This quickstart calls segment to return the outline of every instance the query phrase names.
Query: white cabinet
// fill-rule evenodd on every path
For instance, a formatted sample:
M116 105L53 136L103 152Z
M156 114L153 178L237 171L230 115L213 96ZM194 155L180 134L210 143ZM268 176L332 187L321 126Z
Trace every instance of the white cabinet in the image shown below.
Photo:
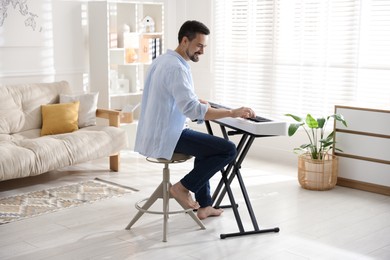
M89 83L92 92L99 92L99 107L115 109L123 109L125 105L130 105L134 106L141 102L142 89L146 72L153 59L160 55L163 49L164 22L164 12L162 3L151 3L120 1L90 1L88 5L89 56L90 72ZM134 118L136 119L139 114L139 109L135 111Z
M335 133L336 147L344 150L335 154L339 156L339 176L337 184L340 185L390 195L390 110L357 107L341 106L336 106L335 111L343 115L348 124L347 128L338 122L335 124Z

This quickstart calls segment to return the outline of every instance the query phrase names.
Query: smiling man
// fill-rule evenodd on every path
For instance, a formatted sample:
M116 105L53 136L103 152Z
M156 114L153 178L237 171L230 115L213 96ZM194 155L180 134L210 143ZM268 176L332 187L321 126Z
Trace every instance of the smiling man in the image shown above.
M188 61L198 62L206 47L210 31L203 23L196 21L186 21L181 27L178 34L178 45L175 51L171 50L155 59L150 67L146 76L141 108L141 113L138 125L135 147L135 151L149 157L171 159L174 152L195 156L194 168L170 189L171 196L175 198L188 208L198 209L197 214L200 219L204 219L210 216L219 216L223 210L213 208L209 182L211 177L234 159L236 155L236 147L233 143L222 138L195 131L185 127L185 119L197 120L199 124L204 121L226 117L241 117L246 118L256 116L252 109L245 107L230 110L211 108L208 103L199 99L195 94L191 71ZM195 201L191 195L190 191L195 194Z

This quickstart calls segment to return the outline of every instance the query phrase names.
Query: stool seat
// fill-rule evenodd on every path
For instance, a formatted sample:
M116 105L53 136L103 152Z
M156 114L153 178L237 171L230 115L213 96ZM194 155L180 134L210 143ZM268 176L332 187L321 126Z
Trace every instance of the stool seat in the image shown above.
M201 220L197 217L193 210L194 209L186 209L182 203L175 199L178 203L182 206L183 210L170 211L169 208L170 192L170 188L172 185L170 181L170 175L169 164L176 163L181 163L186 161L192 158L192 156L178 153L174 153L171 159L157 158L153 158L147 157L146 160L150 162L157 163L164 163L163 174L163 180L157 188L150 197L139 201L134 205L138 211L137 213L127 226L126 229L129 230L144 213L159 214L164 215L163 232L163 242L167 242L167 235L168 217L170 214L187 213L191 216L194 221L199 225L201 229L205 229L205 227ZM148 210L158 199L163 199L163 207L162 211L154 211ZM144 204L141 206L142 202Z
M150 162L159 163L179 163L184 162L192 158L192 156L190 155L182 154L178 153L174 153L171 159L157 158L153 158L147 157L146 160Z

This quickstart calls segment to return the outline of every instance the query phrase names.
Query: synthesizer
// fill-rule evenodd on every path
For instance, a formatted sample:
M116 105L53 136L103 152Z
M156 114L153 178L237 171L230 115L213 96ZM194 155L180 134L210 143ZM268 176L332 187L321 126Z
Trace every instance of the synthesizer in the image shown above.
M283 136L287 135L288 127L288 122L279 121L274 119L257 116L256 117L247 119L241 118L234 118L228 117L219 119L211 120L215 122L222 124L228 127L246 132L252 134L256 135L279 136ZM208 102L210 106L217 109L223 108L231 110L231 108L212 102Z

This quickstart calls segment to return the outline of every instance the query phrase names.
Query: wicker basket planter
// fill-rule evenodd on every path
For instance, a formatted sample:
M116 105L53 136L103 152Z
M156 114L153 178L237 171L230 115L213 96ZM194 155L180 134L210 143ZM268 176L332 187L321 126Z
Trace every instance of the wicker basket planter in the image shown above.
M338 158L335 156L330 154L326 154L324 160L317 160L311 159L310 154L303 154L298 157L298 179L301 186L306 189L312 190L316 190L320 191L327 190L334 188L337 182L338 170Z

